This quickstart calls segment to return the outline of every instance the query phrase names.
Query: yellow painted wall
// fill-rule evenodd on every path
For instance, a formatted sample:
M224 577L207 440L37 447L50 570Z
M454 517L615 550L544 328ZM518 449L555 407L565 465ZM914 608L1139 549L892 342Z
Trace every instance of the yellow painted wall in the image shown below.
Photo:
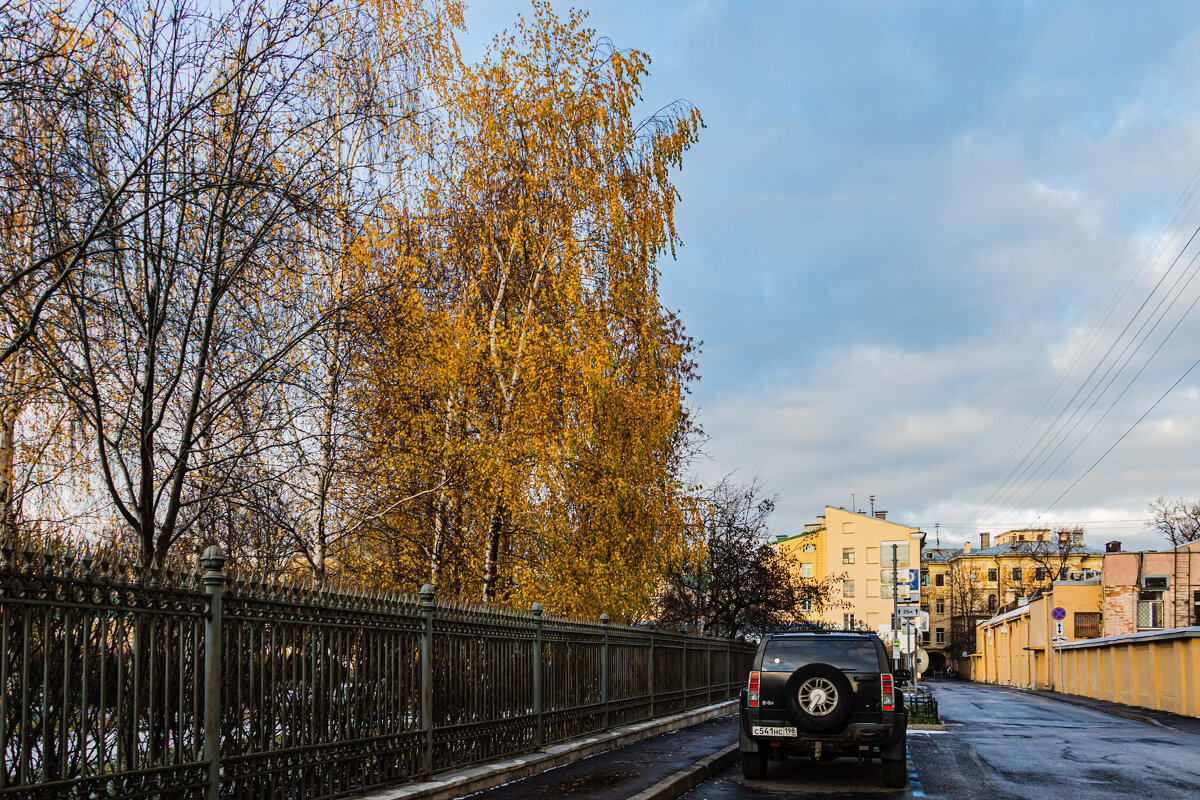
M1200 626L1100 638L1067 645L1062 648L1063 692L1193 716L1200 716L1200 692L1196 689L1200 674Z
M1064 633L1070 641L1076 641L1072 623L1074 613L1100 611L1102 588L1098 581L1085 583L1057 582L1049 594L1031 601L1028 605L1000 615L979 625L976 632L978 657L973 659L971 679L978 681L1029 688L1052 688L1057 686L1057 659L1051 639L1056 629L1052 614L1053 608L1062 607L1066 613Z

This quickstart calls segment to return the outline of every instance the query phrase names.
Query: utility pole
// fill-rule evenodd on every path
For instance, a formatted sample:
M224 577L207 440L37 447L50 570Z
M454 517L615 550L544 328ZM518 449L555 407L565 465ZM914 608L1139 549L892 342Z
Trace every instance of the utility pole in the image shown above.
M898 609L898 589L897 580L898 558L898 545L892 544L892 568L891 572L893 593L892 635L893 641L893 662L896 662L899 648L899 637L900 633Z

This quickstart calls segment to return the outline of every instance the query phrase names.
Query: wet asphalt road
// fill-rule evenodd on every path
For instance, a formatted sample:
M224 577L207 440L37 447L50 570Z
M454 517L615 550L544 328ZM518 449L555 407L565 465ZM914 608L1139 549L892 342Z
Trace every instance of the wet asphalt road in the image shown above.
M927 798L997 800L1087 800L1149 798L1155 800L1200 799L1200 736L1137 722L999 687L942 681L933 686L948 731L944 733L909 733L910 774L917 777L904 790L882 789L879 762L860 769L854 759L839 759L824 767L804 758L771 764L765 781L745 781L737 764L683 796L689 800L719 800L781 798Z

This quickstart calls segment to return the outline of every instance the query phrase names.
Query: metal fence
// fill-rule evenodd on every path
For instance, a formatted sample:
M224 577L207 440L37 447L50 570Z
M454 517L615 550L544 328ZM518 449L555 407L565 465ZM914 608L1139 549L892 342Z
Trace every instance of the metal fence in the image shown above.
M911 687L904 691L904 704L910 716L918 716L936 722L940 720L937 701L931 691L925 688Z
M201 560L205 572L179 568L146 573L106 555L74 555L0 547L0 798L299 798L318 800L419 780L446 771L533 750L550 743L735 697L750 665L752 644L544 615L539 606L518 613L436 600L428 586L418 598L284 583L262 583L224 574L224 558L212 547Z

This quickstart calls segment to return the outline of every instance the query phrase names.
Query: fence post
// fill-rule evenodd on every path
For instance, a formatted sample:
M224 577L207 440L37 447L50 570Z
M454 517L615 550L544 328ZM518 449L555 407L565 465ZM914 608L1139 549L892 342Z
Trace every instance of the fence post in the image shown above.
M682 662L682 684L683 688L682 709L686 711L689 707L688 702L688 688L690 673L688 660L687 643L687 631L685 626L681 635L682 649L681 664Z
M603 729L608 730L610 723L609 696L609 617L606 613L602 613L599 620L603 630L603 643L601 657L601 698L603 706Z
M706 661L706 685L707 689L706 698L706 704L711 704L712 700L712 665L713 649L711 639L706 639L705 645Z
M650 633L650 646L648 672L648 685L650 697L649 710L649 719L655 719L655 659L656 623L652 622L648 625Z
M731 651L729 638L727 636L724 641L725 649L725 683L723 693L723 699L729 699L731 694Z
M419 590L420 608L424 620L420 660L421 678L420 713L421 728L424 734L424 767L427 777L432 778L434 765L433 674L433 652L435 597L434 586L425 583Z
M535 717L534 746L540 749L544 744L543 687L542 681L543 669L543 643L542 639L543 609L540 603L534 603L531 608L534 620L534 650L532 662L533 676L533 710Z
M204 669L204 738L203 757L209 762L206 800L218 800L220 793L220 716L222 609L223 586L226 580L221 571L227 560L217 545L206 548L201 558L201 564L205 570L202 580L209 598L205 630Z

